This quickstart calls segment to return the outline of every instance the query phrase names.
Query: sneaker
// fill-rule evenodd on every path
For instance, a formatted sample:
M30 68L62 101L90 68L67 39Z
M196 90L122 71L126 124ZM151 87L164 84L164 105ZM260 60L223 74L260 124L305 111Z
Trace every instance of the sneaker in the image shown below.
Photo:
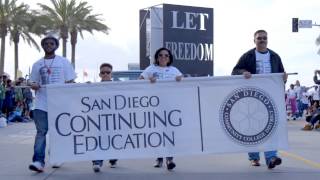
M51 166L53 168L60 168L62 164L63 163L52 163Z
M313 129L312 125L308 124L306 124L302 129L302 130L309 131Z
M259 160L251 160L251 166L260 166Z
M37 161L34 162L33 162L29 165L29 169L33 171L35 171L39 173L40 173L44 171L44 165L41 163Z
M315 129L319 129L320 128L320 124L317 124L315 127Z
M282 163L282 159L278 157L275 157L271 158L268 164L268 169L272 169L276 166L281 164Z
M109 162L110 164L110 168L116 168L116 162L118 161L114 160L110 160Z
M156 160L156 164L154 166L155 168L159 168L162 167L163 161L164 160Z
M97 164L93 164L93 170L95 173L100 172L100 169L101 165Z
M176 166L176 164L172 161L167 161L166 163L167 165L167 169L170 170L174 169Z

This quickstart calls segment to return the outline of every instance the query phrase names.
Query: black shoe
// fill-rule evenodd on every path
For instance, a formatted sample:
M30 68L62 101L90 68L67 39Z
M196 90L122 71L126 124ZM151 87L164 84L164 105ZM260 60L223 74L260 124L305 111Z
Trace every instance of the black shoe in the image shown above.
M272 169L276 166L281 164L282 163L282 159L278 157L275 157L271 158L268 164L268 169Z
M156 164L154 166L155 168L159 168L162 167L163 161L164 160L156 160Z
M62 165L62 163L54 163L50 166L53 168L60 168Z
M176 164L172 161L167 161L166 163L167 165L167 169L170 170L174 169L176 166Z
M93 170L95 173L100 172L100 169L103 165L103 161L101 160L96 160L91 162L94 162L92 163L93 167L92 165Z
M111 160L109 161L110 165L110 168L116 168L116 164L117 160Z

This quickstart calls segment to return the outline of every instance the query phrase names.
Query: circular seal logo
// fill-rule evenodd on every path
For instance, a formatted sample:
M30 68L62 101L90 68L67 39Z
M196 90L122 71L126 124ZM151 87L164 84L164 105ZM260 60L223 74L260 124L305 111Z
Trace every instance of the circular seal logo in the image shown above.
M278 112L275 104L270 96L264 91L260 89L253 87L245 87L234 90L225 100L223 104L220 108L220 123L229 137L231 137L234 141L243 145L254 145L259 144L265 141L275 130L277 126Z

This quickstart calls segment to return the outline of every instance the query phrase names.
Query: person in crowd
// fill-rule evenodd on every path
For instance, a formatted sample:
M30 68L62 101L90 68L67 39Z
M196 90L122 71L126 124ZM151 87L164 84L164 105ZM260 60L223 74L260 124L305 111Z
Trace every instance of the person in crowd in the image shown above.
M173 61L173 57L171 51L168 49L163 47L159 49L155 52L154 59L154 63L146 68L141 74L139 78L140 79L144 79L148 80L152 83L155 83L157 79L166 79L168 80L173 79L177 81L181 81L182 77L182 73L176 68L172 65ZM175 169L176 165L173 161L173 157L166 157L166 161L167 169L170 170ZM162 167L163 163L163 159L164 158L161 157L157 158L156 163L153 167L158 168Z
M26 86L27 82L25 81L24 80L22 85L25 86L24 88L22 88L23 97L24 103L24 115L25 119L30 120L31 120L30 114L33 103L33 95L31 91L31 88Z
M318 86L315 86L315 91L313 95L313 101L320 101L320 91ZM315 83L315 84L320 85L320 80L318 80L318 75L320 75L320 70L315 70L313 79ZM319 103L320 105L320 102Z
M287 93L285 93L285 102L286 108L287 120L289 121L290 120L292 116L291 105L290 105Z
M312 105L308 110L306 117L306 120L307 124L301 129L304 130L309 131L313 129L313 128L317 129L320 128L320 115L319 102L315 101ZM318 123L316 126L315 124L318 122Z
M320 85L320 80L318 80L318 75L320 75L320 70L316 70L314 71L314 75L313 79L315 83L316 84Z
M9 79L7 75L5 74L3 74L2 77L2 82L4 85L5 87L7 83L8 78Z
M6 89L5 90L5 85L2 80L3 80L3 76L0 76L0 117L4 115L2 115L2 110L5 97L5 93Z
M23 109L24 102L22 89L21 87L22 83L21 85L22 82L18 80L17 80L15 84L15 89L14 87L15 95L15 106L17 106Z
M312 94L310 94L311 98L311 104L314 104L314 102L319 102L320 100L320 91L318 85L314 85L313 88L310 93Z
M309 98L308 91L307 93L308 88L304 86L301 87L302 91L301 100L300 98L301 102L301 109L302 113L301 117L303 117L304 113L305 112L306 112L309 106L309 101L308 96Z
M288 89L286 93L287 93L287 97L291 108L292 116L293 120L296 120L297 116L297 110L296 91L294 89L294 85L292 84L290 84L290 88Z
M3 105L3 112L6 118L8 118L10 114L14 111L15 107L15 92L14 87L12 81L13 80L7 79L6 82L6 86L5 97Z
M111 64L107 63L104 63L100 65L100 69L99 76L101 78L101 82L113 81L112 80L112 72L113 68ZM94 160L93 162L92 160L93 166L93 171L96 172L100 172L100 168L101 168L103 164L103 160ZM110 166L111 168L115 168L116 167L117 159L111 159L110 161L109 159Z
M302 90L302 86L301 88L300 81L298 80L296 80L296 82L294 86L294 88L296 95L297 112L297 118L302 118L303 114L303 109L302 111L303 106L302 108L303 105L301 100L303 91Z
M44 57L40 59L33 64L30 79L30 85L33 90L35 90L35 109L33 112L33 117L37 132L36 134L34 146L34 154L32 159L32 163L29 165L29 169L36 172L44 172L45 162L46 136L48 129L48 119L47 98L46 85L51 84L57 84L72 83L76 77L76 74L70 62L66 58L59 56L54 53L59 46L59 40L55 37L50 35L45 37L41 41L41 45L44 52ZM58 165L53 165L54 169L60 166Z
M268 33L264 30L257 30L254 34L254 39L255 47L242 55L237 63L233 69L232 75L243 75L245 79L250 79L253 73L254 74L280 73L284 73L283 79L286 83L287 78L287 74L285 73L283 65L281 59L279 55L273 51L267 48L268 38ZM269 169L272 169L276 166L282 164L282 159L277 156L277 150L268 151L264 152L266 164ZM260 166L260 157L259 152L251 152L248 154L252 166Z

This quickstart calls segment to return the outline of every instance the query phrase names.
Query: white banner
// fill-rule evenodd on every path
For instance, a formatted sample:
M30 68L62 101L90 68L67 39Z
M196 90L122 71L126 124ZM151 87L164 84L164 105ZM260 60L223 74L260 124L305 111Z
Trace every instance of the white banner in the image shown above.
M284 149L288 147L284 90L284 85L281 74L274 74L270 75L255 75L249 80L239 76L195 78L185 78L181 82L169 81L160 81L153 83L146 81L108 82L104 83L82 84L52 85L47 87L48 95L50 151L50 161L55 162L106 159L119 158L117 159L132 158L187 155L209 153L245 152Z

